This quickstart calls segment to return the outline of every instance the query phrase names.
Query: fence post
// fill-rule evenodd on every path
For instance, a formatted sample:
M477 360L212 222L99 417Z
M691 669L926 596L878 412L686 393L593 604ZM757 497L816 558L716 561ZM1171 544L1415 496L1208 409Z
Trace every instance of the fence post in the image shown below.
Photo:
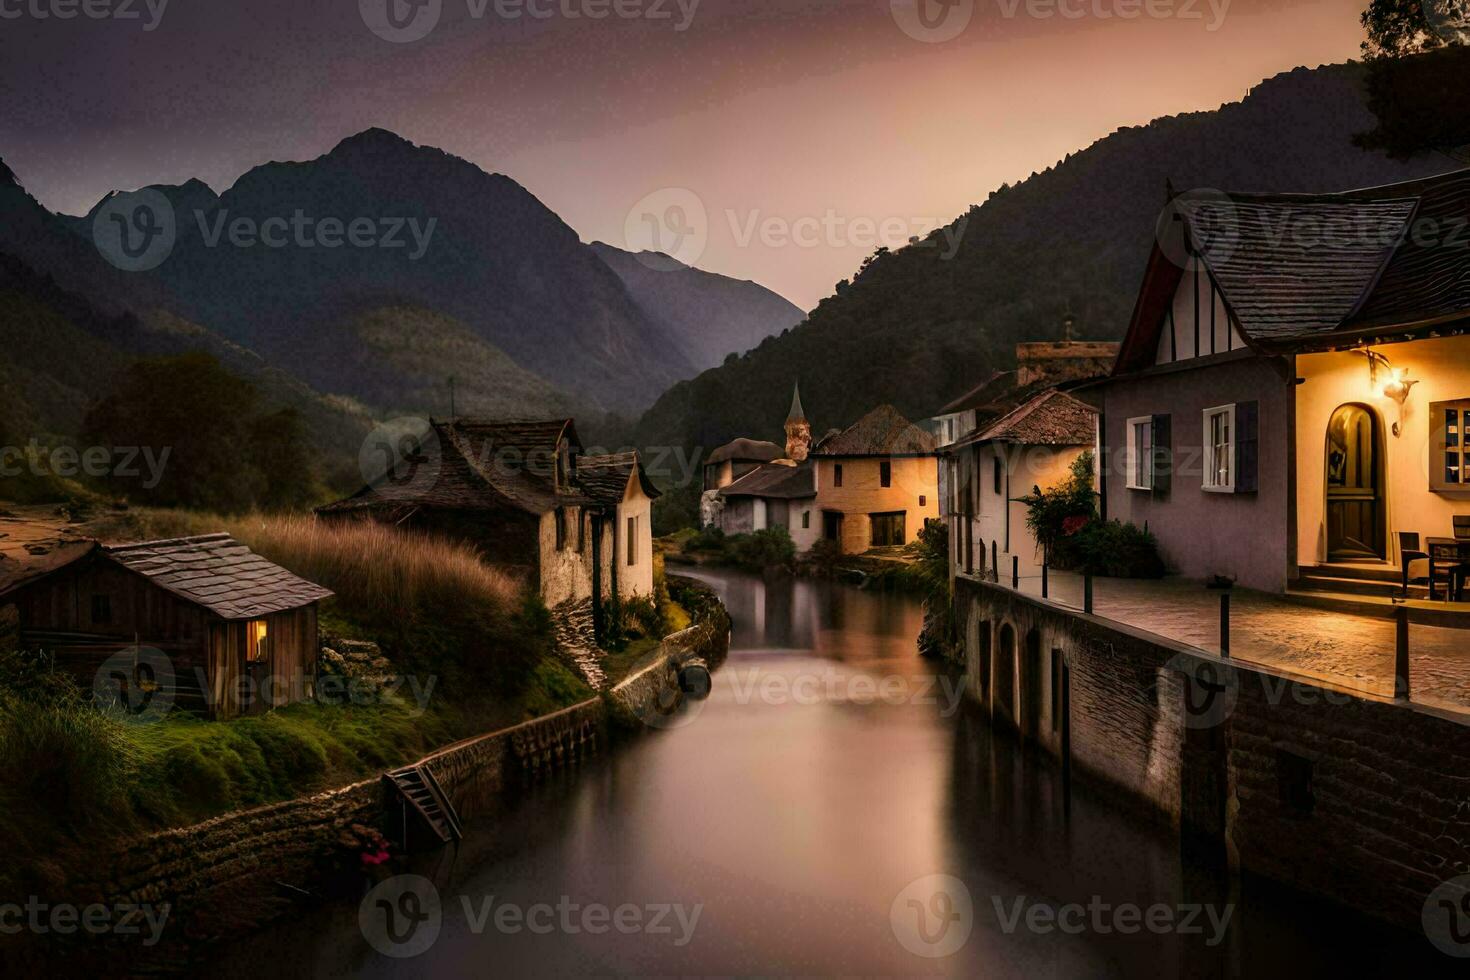
M1230 658L1230 620L1231 598L1229 591L1222 591L1220 598L1220 644L1222 657Z
M1043 599L1049 598L1049 590L1048 565L1044 560L1041 570L1041 594Z
M1407 606L1401 605L1395 608L1396 630L1395 697L1406 701L1411 699L1409 655L1409 610Z
M999 574L997 541L993 540L991 545L990 568L995 581L999 582Z
M1019 557L1013 554L1012 573L1012 586L1013 590L1019 590Z
M1090 615L1093 611L1093 577L1090 571L1085 573L1084 578L1084 612Z

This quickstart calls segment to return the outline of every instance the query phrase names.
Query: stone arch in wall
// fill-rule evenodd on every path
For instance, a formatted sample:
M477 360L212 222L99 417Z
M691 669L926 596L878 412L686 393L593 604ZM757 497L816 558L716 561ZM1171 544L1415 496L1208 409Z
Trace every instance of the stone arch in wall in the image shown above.
M995 653L993 675L992 716L997 721L1014 726L1018 725L1018 711L1016 683L1017 663L1017 631L1008 621L1000 627Z
M1033 628L1027 632L1019 665L1020 685L1019 697L1021 729L1028 738L1040 738L1044 695L1045 677L1041 635L1039 629Z

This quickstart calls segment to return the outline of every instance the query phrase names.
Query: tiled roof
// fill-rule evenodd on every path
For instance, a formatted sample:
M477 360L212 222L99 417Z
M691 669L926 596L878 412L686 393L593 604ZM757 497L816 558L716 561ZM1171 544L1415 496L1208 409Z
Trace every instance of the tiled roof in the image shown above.
M103 548L103 554L167 591L199 605L227 620L250 619L302 607L332 596L332 591L303 579L260 556L225 533L166 540Z
M814 466L808 461L794 466L777 463L766 464L748 473L720 490L719 495L725 497L745 496L778 499L800 499L816 496Z
M706 463L711 464L721 463L727 460L743 461L766 462L781 458L785 455L785 449L771 442L742 438L738 438L714 450L707 458Z
M1016 372L995 372L985 382L946 405L938 411L938 415L956 414L973 409L981 410L1014 389L1016 382Z
M935 453L937 444L933 436L913 424L892 406L885 404L872 410L839 434L824 438L813 455L830 456L917 455Z
M1074 446L1091 444L1095 437L1096 409L1065 392L1049 388L975 434L957 443L953 448L985 442L1006 442L1024 445L1051 445Z
M557 489L555 479L556 454L563 438L575 449L580 447L571 419L536 421L513 420L499 421L466 419L431 423L431 437L423 438L415 465L400 467L397 477L387 472L351 496L318 509L319 514L336 514L377 509L408 510L418 507L438 509L489 510L517 509L540 515L559 506L585 504L591 500L574 487Z
M620 503L625 497L630 478L636 473L643 491L650 499L656 499L662 495L647 476L636 451L627 453L580 457L578 463L578 479L584 491L592 500L605 505Z

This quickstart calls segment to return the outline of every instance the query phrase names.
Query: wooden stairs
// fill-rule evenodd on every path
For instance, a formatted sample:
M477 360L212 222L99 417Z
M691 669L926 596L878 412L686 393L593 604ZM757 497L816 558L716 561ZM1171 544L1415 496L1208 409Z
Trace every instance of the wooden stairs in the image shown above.
M407 809L417 814L421 823L429 829L441 845L458 842L464 837L458 815L444 790L427 766L413 765L385 774L383 778L400 798Z

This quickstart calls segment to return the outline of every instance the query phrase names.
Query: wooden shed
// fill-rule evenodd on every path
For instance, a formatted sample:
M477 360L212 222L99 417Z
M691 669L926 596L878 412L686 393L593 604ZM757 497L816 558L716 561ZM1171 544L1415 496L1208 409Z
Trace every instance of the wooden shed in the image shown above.
M159 651L172 672L167 681L174 704L220 720L264 711L313 696L318 654L318 603L333 593L264 559L224 533L109 547L94 544L75 553L68 562L0 584L0 606L14 604L18 613L22 647L52 653L58 664L87 681L104 665L130 650Z

